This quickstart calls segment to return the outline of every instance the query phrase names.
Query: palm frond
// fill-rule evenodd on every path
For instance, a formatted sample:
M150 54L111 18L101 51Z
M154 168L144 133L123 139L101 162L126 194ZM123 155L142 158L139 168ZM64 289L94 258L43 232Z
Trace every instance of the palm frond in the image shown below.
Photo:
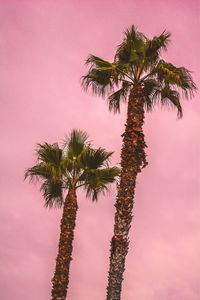
M173 108L176 107L177 109L177 114L178 118L182 118L183 114L182 107L180 101L180 94L176 90L172 90L169 86L165 86L161 91L161 103L162 105L166 105Z
M89 71L87 75L82 77L82 86L86 92L90 86L92 90L92 92L96 95L98 95L103 97L111 91L113 90L112 72L109 70L107 71L103 70L93 69Z
M75 158L80 155L87 143L88 137L87 133L81 130L73 129L68 137L67 135L64 142L64 146L66 147L67 151L66 156L69 157L67 158L72 160Z
M31 180L29 181L37 181L41 179L41 178L45 180L46 179L50 179L52 177L53 169L51 165L49 164L39 163L31 168L27 169L25 173L25 179L28 178Z
M40 191L42 191L44 199L45 199L45 206L49 207L50 208L54 206L55 207L60 207L63 203L62 188L63 190L63 180L62 175L60 171L60 168L52 164L44 162L37 164L31 168L27 169L25 173L25 179L28 178L32 181L41 181L41 184Z
M58 208L62 206L63 205L62 182L61 180L56 180L50 179L52 180L47 180L43 182L40 188L40 190L43 194L43 196L45 200L45 206L51 208L53 207Z
M63 158L63 160L61 162L61 166L60 166L63 173L64 174L66 175L70 173L71 172L72 172L74 166L73 161L73 159L69 158L66 154Z
M94 55L89 55L89 56L86 61L86 65L89 65L91 69L96 69L104 71L108 71L108 70L112 71L115 67L114 68L114 64L111 63L105 60L104 60L101 58Z
M158 56L162 50L166 51L167 49L168 44L169 46L170 38L171 34L168 32L164 31L159 37L155 36L152 40L148 39L147 38L146 45L146 49L145 54L147 58L154 56Z
M90 55L86 61L86 64L90 66L90 67L89 71L87 75L82 77L82 87L87 91L89 87L91 87L94 94L102 96L104 96L112 90L114 85L117 84L118 78L119 73L118 75L117 67L115 63L111 63L99 57L92 55Z
M115 56L115 62L128 63L137 63L138 60L140 60L144 53L144 42L146 38L145 37L141 32L138 32L135 26L132 26L124 32L125 37L124 38L122 42L118 47Z
M55 207L60 207L63 203L63 197L62 193L63 185L62 187L63 181L63 175L61 165L63 157L63 151L59 148L58 144L51 144L46 143L42 144L38 144L36 149L37 159L38 163L32 167L26 170L25 175L25 179L28 178L32 181L36 180L37 181L41 181L41 185L40 190L42 191L45 202L45 206L50 208L54 206Z
M111 183L115 181L116 181L116 177L118 177L120 173L120 169L116 167L108 167L106 168L105 168L97 170L97 175L98 173L99 179L100 181L106 184L107 183Z
M104 194L108 189L108 184L113 183L115 180L116 182L116 177L119 176L120 171L119 170L117 167L112 167L114 168L108 168L93 170L87 173L85 180L85 183L84 187L86 190L86 196L89 197L94 201L96 201L100 192Z
M129 89L131 85L132 84L126 81L123 81L122 84L122 88L112 94L108 97L109 111L113 111L115 113L120 113L120 105L122 101L126 102L127 101L127 97L129 92Z
M140 45L140 42L145 40L146 38L144 34L138 31L136 26L135 25L131 25L133 26L130 26L130 28L126 29L124 33L125 35L125 40L130 41L136 44L136 46L138 42Z
M183 67L175 67L173 64L165 62L164 60L160 60L156 67L155 68L155 73L157 76L159 81L163 81L167 84L173 85L180 89L183 93L186 98L193 96L193 92L195 92L197 88L192 78L191 73L190 71Z
M49 163L57 166L59 165L62 158L62 149L60 149L57 143L51 144L45 143L43 144L38 144L38 148L36 149L36 153L38 161L40 162Z
M88 148L85 152L84 151L80 157L80 163L83 169L85 170L85 169L89 171L90 170L98 169L107 164L109 159L113 153L114 152L107 152L105 149L101 148L96 149Z

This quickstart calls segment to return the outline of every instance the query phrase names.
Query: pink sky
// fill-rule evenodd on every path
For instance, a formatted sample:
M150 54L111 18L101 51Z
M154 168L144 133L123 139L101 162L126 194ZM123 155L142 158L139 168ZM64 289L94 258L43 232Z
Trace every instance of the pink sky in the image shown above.
M106 102L99 98L83 92L80 86L80 77L87 71L83 63L90 52L110 60L122 37L123 30L133 24L150 38L166 29L172 33L172 41L168 51L164 58L179 66L184 65L193 72L195 82L199 84L198 74L200 67L199 53L200 15L199 0L150 1L144 0L103 1L91 0L82 1L46 0L28 1L22 0L0 0L0 117L1 137L0 158L1 162L0 245L0 271L1 275L0 300L20 299L35 300L50 300L50 281L53 274L59 231L60 210L49 211L43 207L43 200L38 187L23 181L24 170L34 164L34 150L36 143L61 141L65 134L73 128L80 128L87 131L96 146L103 146L114 152L113 164L119 163L121 139L125 121L126 108L123 107L121 115L115 116L108 112ZM148 146L148 157L149 165L138 178L133 224L130 235L131 245L127 259L122 300L200 300L200 203L199 198L200 158L199 122L200 104L198 94L193 101L183 102L184 118L177 122L176 113L158 108L153 114L146 115L145 133ZM101 196L97 205L86 199L84 193L79 193L79 209L75 239L68 300L105 300L109 251L109 244L113 229L115 192L114 188L107 197Z

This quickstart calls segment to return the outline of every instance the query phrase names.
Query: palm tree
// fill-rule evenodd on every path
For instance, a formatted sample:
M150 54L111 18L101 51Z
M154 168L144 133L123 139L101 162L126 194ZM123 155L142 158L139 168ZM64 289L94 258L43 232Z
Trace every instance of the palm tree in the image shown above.
M97 201L100 192L104 192L108 190L108 185L114 182L119 173L118 167L109 167L108 161L113 152L107 152L104 148L93 149L87 141L88 137L85 132L78 130L73 130L65 142L64 148L60 148L57 144L50 144L46 143L38 145L36 152L37 156L37 163L26 171L25 178L29 177L32 180L39 180L41 184L40 190L42 191L45 202L45 206L50 208L55 207L63 207L63 214L60 227L60 237L54 275L52 281L52 300L65 300L66 298L69 279L69 273L70 263L72 256L74 233L77 212L78 208L76 190L82 186L86 191L86 196L91 198L93 201Z
M125 258L128 252L129 243L128 234L131 226L136 180L137 175L147 164L145 152L146 147L143 130L145 111L152 111L156 104L166 105L177 109L178 117L181 118L183 113L180 101L181 95L186 98L191 97L196 89L195 84L192 79L191 73L185 67L177 67L161 58L161 52L166 50L170 40L170 33L165 31L152 39L147 38L143 33L139 32L134 26L126 30L123 41L117 48L113 62L109 62L103 59L93 55L89 56L86 62L90 67L87 75L82 78L82 85L86 91L90 86L95 94L108 98L109 110L115 113L120 112L120 105L123 101L128 103L127 118L125 128L123 135L123 142L121 154L121 165L122 169L120 177L120 182L115 207L116 207L114 233L111 242L109 274L108 278L107 295L107 300L120 300L121 289L125 267Z

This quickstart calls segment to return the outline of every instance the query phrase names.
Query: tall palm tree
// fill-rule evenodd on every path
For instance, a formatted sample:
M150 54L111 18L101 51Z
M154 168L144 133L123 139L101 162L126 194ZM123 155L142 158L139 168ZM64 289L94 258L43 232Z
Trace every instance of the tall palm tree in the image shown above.
M136 180L137 175L147 164L145 152L146 147L143 130L145 111L152 111L155 104L165 105L176 108L178 113L178 117L181 118L183 113L180 101L181 95L186 98L192 97L196 87L189 71L183 67L177 67L161 58L161 52L166 50L170 40L170 33L164 31L161 35L156 36L152 39L147 38L143 33L138 32L136 28L133 26L125 31L123 40L117 48L113 62L109 62L99 57L92 55L89 56L86 62L90 67L87 75L83 77L82 84L86 91L90 86L93 92L98 95L107 97L110 111L116 112L120 112L120 105L123 101L128 103L126 126L123 135L123 142L121 154L121 165L122 169L120 177L120 182L115 207L116 207L114 233L111 243L111 248L109 274L107 290L107 300L119 300L121 296L121 288L125 266L125 258L128 252L129 243L128 234L131 226Z
M50 144L46 143L38 145L36 152L37 156L37 163L26 171L25 178L29 177L32 180L38 180L42 183L40 189L43 193L46 207L63 207L63 214L60 227L60 237L54 275L52 281L52 300L65 300L66 298L69 279L69 274L70 262L72 258L72 254L75 224L78 206L76 193L78 188L83 187L86 191L86 196L91 197L92 201L96 201L100 192L104 192L108 189L108 185L114 182L119 173L118 167L109 167L108 161L113 152L106 152L103 148L93 149L87 141L88 137L85 132L78 130L73 130L65 142L64 148L60 148L57 144Z

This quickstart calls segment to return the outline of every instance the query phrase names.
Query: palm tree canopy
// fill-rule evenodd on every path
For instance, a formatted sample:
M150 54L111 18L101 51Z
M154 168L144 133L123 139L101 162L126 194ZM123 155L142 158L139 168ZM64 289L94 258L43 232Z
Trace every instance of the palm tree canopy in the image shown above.
M115 167L109 167L109 159L114 152L107 152L104 148L93 149L88 141L88 137L86 133L80 130L72 130L70 135L66 137L63 148L60 148L57 143L51 144L46 143L42 144L38 144L36 151L37 161L36 165L28 169L25 174L25 178L29 177L30 180L42 181L40 189L43 193L45 201L45 206L50 207L60 207L63 205L64 191L72 187L77 188L83 186L86 191L86 196L91 197L93 201L97 199L99 193L107 191L109 184L114 182L119 174L119 168Z
M171 34L165 31L158 36L156 36L151 39L147 38L144 34L140 32L133 26L126 30L124 34L124 39L118 47L114 56L113 62L109 62L91 54L86 61L86 64L90 66L88 74L82 78L82 86L87 90L90 86L95 94L108 97L109 109L115 112L120 112L120 105L121 101L126 101L131 90L134 84L138 84L142 87L145 107L147 111L151 111L156 103L176 107L178 112L178 117L182 117L182 108L180 102L181 93L186 98L191 97L196 89L195 83L193 81L190 71L183 67L177 67L170 63L165 61L161 57L162 51L166 51L169 43Z

